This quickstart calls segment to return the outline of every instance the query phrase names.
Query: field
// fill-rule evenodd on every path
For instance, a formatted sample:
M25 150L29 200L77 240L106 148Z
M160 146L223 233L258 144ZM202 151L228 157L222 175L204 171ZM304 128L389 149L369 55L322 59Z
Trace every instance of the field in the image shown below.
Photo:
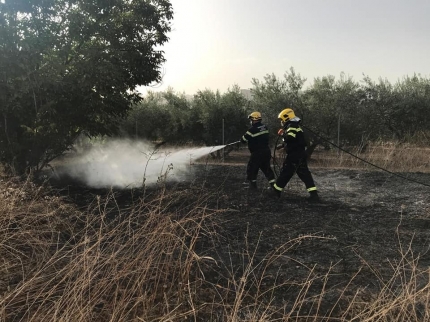
M157 185L136 189L94 189L63 181L39 187L30 182L24 184L5 179L1 185L2 212L0 235L1 263L0 286L0 317L2 321L315 321L430 321L430 235L430 176L426 151L421 162L408 164L406 158L417 161L404 152L398 164L392 150L385 156L378 155L380 166L398 172L394 174L367 166L363 167L347 156L318 152L310 167L323 202L316 204L306 202L307 194L301 181L295 176L279 200L271 196L266 182L260 173L257 191L250 191L244 183L247 152L242 150L228 155L223 162L213 162L209 158L189 165L186 180L178 182L160 181Z

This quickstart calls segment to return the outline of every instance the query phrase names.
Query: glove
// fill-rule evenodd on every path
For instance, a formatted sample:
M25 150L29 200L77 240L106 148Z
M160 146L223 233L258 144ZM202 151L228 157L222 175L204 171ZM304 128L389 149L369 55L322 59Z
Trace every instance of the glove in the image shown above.
M284 130L283 129L279 129L277 133L280 137L281 136L284 134Z
M284 148L284 145L282 144L280 144L276 146L276 150L280 150L280 149Z

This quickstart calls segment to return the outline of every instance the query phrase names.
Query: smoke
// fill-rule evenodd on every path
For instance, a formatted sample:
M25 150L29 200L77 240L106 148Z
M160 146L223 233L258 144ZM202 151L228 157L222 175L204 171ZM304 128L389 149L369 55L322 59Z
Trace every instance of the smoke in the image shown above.
M210 147L184 148L179 147L170 149L156 150L154 145L142 141L120 140L113 140L105 143L92 146L91 148L82 153L77 153L69 158L67 163L63 164L61 170L57 171L59 176L65 175L83 183L89 187L100 188L106 187L129 188L142 186L142 184L149 185L153 184L160 180L173 181L179 181L186 180L190 173L191 169L191 164L198 159L215 151L222 149L224 145Z

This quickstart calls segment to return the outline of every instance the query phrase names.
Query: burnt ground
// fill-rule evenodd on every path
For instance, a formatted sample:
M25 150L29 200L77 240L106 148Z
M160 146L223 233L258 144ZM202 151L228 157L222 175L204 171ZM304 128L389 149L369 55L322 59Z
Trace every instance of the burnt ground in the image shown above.
M265 179L260 173L258 182L259 190L255 192L249 190L243 183L245 166L213 166L205 172L209 187L219 188L222 195L218 207L232 210L220 215L221 226L219 231L223 238L216 241L214 246L203 252L237 271L237 276L245 277L244 268L250 261L256 269L255 283L269 286L280 285L272 295L279 301L293 303L304 294L321 300L319 311L324 315L337 315L333 311L345 309L346 302L356 295L358 301L368 302L380 294L396 294L401 286L411 283L419 288L428 283L428 276L414 279L414 272L427 269L430 265L430 188L381 171L368 171L313 169L313 176L323 201L317 204L309 203L304 185L295 175L280 199L271 198ZM416 173L401 173L405 177L429 184L430 174ZM316 308L315 303L302 306L303 314L308 314ZM215 283L221 283L221 275L217 271L213 277Z
M300 296L314 296L315 301L300 308L302 315L315 309L315 304L320 298L319 314L336 316L336 310L342 311L347 300L355 296L359 301L368 302L387 288L394 294L399 286L415 278L418 286L428 283L427 277L417 277L415 269L424 270L430 266L430 188L379 170L371 171L313 168L311 162L310 167L322 199L321 203L309 203L303 183L295 176L279 199L271 197L266 181L260 172L257 191L250 191L245 183L245 164L194 164L189 173L188 182L177 183L167 186L173 191L198 189L200 193L209 193L208 208L220 210L213 219L216 223L217 236L202 235L197 247L198 255L214 259L199 268L207 281L220 288L226 302L237 290L240 279L245 277L262 302L269 295L262 292L272 289L270 296L274 305L289 303L289 310ZM81 191L68 189L69 196L83 206L84 200L101 193L101 189ZM401 173L407 177L430 185L430 173ZM207 294L201 293L201 301L212 301L214 296L209 289ZM127 192L121 192L120 203L131 204ZM399 268L402 272L396 279ZM247 273L247 267L253 269Z

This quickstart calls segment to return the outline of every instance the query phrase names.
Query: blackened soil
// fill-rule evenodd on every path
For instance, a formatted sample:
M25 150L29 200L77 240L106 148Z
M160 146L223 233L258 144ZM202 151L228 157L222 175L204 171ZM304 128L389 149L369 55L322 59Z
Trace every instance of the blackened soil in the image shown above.
M355 297L366 303L388 286L394 289L403 284L414 269L423 270L430 266L430 188L382 171L367 171L312 169L314 178L322 200L320 203L309 203L304 185L297 177L293 178L280 198L273 197L266 181L260 172L257 191L249 190L245 180L245 165L194 165L189 174L187 182L169 184L166 189L197 191L211 195L207 202L208 208L219 211L212 219L217 232L216 236L205 234L201 236L197 249L199 256L212 259L198 267L207 283L219 289L216 295L202 287L201 302L212 302L215 296L222 296L225 302L233 302L242 281L248 282L249 302L272 300L271 304L292 309L296 300L305 294L321 301L317 309L314 301L301 307L301 314L316 313L327 316L335 316L341 313L348 301ZM92 198L103 192L89 189L83 193L70 187L68 194L83 206ZM126 208L140 192L120 192L118 202ZM430 185L430 174L420 173L401 173L408 178ZM406 272L402 279L392 278L400 266ZM417 283L427 283L424 277L417 277Z

